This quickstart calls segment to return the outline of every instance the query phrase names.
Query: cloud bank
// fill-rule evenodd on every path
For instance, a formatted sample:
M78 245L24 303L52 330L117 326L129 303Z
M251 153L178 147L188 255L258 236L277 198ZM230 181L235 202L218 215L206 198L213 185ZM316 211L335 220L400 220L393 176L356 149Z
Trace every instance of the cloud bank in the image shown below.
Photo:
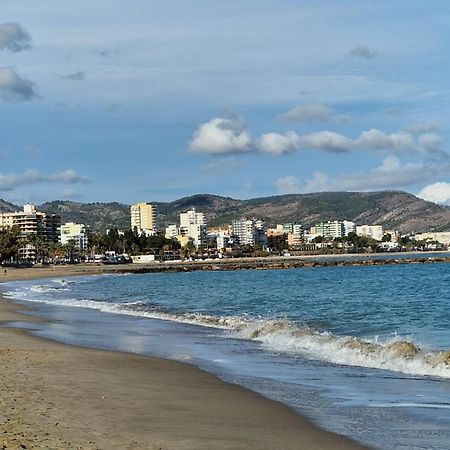
M35 84L31 81L20 77L11 66L0 67L0 95L4 100L13 102L18 101L28 101L33 99L36 97Z
M315 150L332 153L345 153L359 150L425 154L438 152L442 151L443 140L440 135L433 133L426 133L416 138L413 134L403 131L397 131L393 133L386 133L375 128L362 132L357 138L351 138L336 132L326 130L300 135L293 131L282 133L271 132L262 134L258 140L253 140L242 119L234 117L228 118L217 117L200 125L189 144L190 151L212 155L223 155L236 153L253 152L277 156L298 151Z
M276 180L275 185L279 193L298 193L333 191L372 191L401 188L431 181L437 176L447 174L450 167L450 163L426 162L414 162L402 163L396 155L389 155L383 159L380 165L370 170L340 174L332 177L321 171L316 171L310 179L306 179L305 183L301 185L297 177L289 176ZM421 190L417 196L438 203L450 203L450 183L438 182L427 186Z
M67 184L84 183L89 182L88 178L79 174L75 171L71 169L66 170L47 175L43 174L37 170L33 169L30 169L21 174L4 174L0 173L0 191L11 191L21 186L42 183L63 183Z
M32 41L31 37L27 31L21 26L17 23L6 23L0 24L0 50L7 50L15 53L20 52L26 50L30 50L32 47Z

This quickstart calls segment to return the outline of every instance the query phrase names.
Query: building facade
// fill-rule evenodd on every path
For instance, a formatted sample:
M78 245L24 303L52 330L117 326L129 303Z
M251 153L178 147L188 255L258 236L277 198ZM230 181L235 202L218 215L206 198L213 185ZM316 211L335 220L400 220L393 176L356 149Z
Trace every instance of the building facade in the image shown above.
M17 227L20 231L20 237L25 238L32 234L42 238L47 241L55 242L59 242L59 233L61 221L59 215L36 211L35 205L27 204L23 206L23 211L9 212L4 212L0 213L0 228Z
M378 241L381 241L383 237L384 233L383 232L383 227L380 225L359 225L361 226L356 226L356 233L358 236L362 236L369 237Z
M321 236L327 239L341 238L344 234L344 227L343 222L339 221L329 221L325 222L320 222L315 224L310 233L316 236Z
M180 227L179 234L182 236L187 237L193 240L195 246L197 247L202 244L206 237L207 233L207 225L205 215L202 213L198 213L193 207L192 209L180 214Z
M264 247L267 243L267 238L265 234L265 229L263 221L258 219L247 219L243 218L243 219L233 221L232 224L233 235L238 241L240 245L248 245L255 246L255 245Z
M35 205L27 204L23 206L23 211L7 212L0 213L0 229L14 227L18 228L20 233L19 237L24 240L24 244L19 250L19 256L24 259L31 260L35 260L37 253L36 244L26 240L29 238L36 238L44 241L56 243L59 241L61 220L59 215L36 211Z
M137 229L139 233L152 234L157 231L157 210L156 205L149 203L138 203L131 206L130 210L131 220L131 230Z
M66 245L73 241L76 248L80 250L87 250L88 246L88 238L86 234L86 229L84 224L78 224L73 222L69 222L61 225L60 234L60 240L61 244Z
M415 235L413 239L420 241L435 241L447 246L450 245L450 232L427 232L425 233L420 233Z

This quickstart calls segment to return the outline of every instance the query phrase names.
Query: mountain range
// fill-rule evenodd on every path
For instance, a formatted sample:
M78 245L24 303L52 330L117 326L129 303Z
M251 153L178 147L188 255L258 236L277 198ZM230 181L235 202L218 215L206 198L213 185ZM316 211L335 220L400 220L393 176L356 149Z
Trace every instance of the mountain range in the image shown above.
M199 194L169 202L154 202L158 208L158 218L161 229L170 223L178 223L179 213L193 207L200 212L204 212L210 226L223 225L241 217L255 217L265 220L269 227L279 223L295 221L307 225L323 220L351 220L358 224L380 224L387 228L397 229L402 233L410 233L433 230L437 231L450 230L450 207L428 202L408 193L397 191L381 191L377 192L327 192L304 194L292 194L242 200L207 194ZM94 231L104 232L108 228L130 228L130 205L115 202L107 203L85 203L55 200L37 206L38 210L61 215L62 222L72 221L86 224ZM0 211L20 211L21 207L0 199Z

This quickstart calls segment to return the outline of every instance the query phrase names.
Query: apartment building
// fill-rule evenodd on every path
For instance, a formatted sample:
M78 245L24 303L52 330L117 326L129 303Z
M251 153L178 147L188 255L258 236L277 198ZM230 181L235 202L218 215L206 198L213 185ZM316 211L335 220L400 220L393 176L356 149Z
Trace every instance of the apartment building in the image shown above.
M265 246L267 242L267 238L265 234L265 229L263 220L253 219L249 219L243 218L239 220L232 221L233 236L237 238L239 242L239 245L250 245L254 246L257 245L261 246Z
M197 247L202 244L207 234L207 226L206 219L204 214L196 212L195 208L192 209L180 214L180 228L179 233L181 236L188 237L193 240L195 246Z
M369 237L376 240L381 241L384 235L383 228L381 225L359 225L361 226L356 226L356 233L358 236L362 236Z
M61 244L65 245L69 243L69 242L73 242L76 248L80 250L86 250L88 247L88 238L86 234L86 228L84 224L80 224L72 222L69 222L61 225L60 234L60 240Z
M36 211L35 205L27 204L23 206L23 211L7 212L0 212L0 228L16 226L20 231L20 237L24 238L31 234L37 235L48 241L55 242L59 242L59 233L61 221L59 215Z
M148 235L154 234L157 230L157 206L150 203L138 203L132 205L130 209L131 221L131 230L137 229L139 233L144 233Z

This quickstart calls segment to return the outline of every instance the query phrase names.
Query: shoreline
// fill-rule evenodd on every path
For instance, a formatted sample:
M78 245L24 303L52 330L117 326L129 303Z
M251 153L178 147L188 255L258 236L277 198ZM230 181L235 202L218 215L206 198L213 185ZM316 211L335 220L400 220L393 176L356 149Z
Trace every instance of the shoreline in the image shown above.
M159 449L230 449L329 449L338 450L367 448L347 438L321 429L283 404L270 400L242 387L224 382L218 378L191 365L158 358L68 345L33 336L25 331L11 328L0 328L0 351L3 369L0 373L0 394L2 434L0 440L4 448ZM54 268L8 269L1 277L0 281L17 281L36 278L117 273L114 266L58 266ZM0 294L0 322L37 320L16 311L27 308L9 301Z
M282 256L220 259L210 260L174 261L145 263L119 264L83 263L69 265L51 265L43 267L22 268L8 267L1 268L0 281L11 281L29 278L39 278L57 276L98 275L106 274L184 272L197 271L225 271L248 270L279 270L328 267L372 266L389 265L419 264L450 263L450 251L442 252L411 252L387 253L337 254L291 256Z

